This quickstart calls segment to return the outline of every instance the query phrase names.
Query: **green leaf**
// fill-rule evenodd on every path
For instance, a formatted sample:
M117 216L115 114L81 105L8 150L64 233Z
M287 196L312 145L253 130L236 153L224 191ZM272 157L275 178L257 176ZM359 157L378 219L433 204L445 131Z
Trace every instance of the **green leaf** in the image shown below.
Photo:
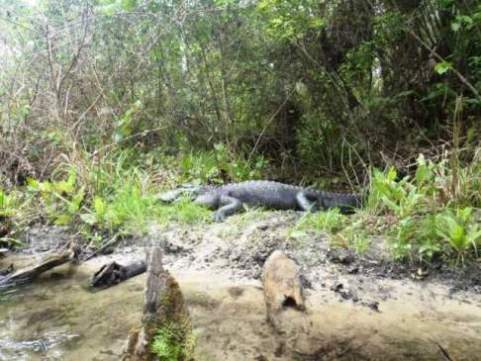
M57 216L54 223L57 225L67 225L72 222L72 218L70 215L66 214L61 214Z
M95 197L94 202L94 207L96 215L97 220L100 221L104 220L106 216L107 209L107 205L105 201L100 197Z
M137 6L137 0L122 0L121 2L121 6L123 10L127 11L131 11L135 9Z
M452 32L457 32L459 31L461 27L461 23L457 22L453 22L452 24L451 22L451 29L454 31Z
M441 75L444 74L453 68L452 64L450 62L444 61L443 62L437 63L434 70L439 74Z

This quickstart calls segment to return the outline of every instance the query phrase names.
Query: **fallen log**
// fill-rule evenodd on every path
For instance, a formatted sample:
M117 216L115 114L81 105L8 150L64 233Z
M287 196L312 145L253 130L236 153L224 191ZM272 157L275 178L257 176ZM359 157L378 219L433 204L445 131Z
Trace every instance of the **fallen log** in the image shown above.
M301 311L305 311L305 303L302 284L300 277L299 268L295 262L287 257L283 252L277 250L272 253L265 262L262 276L264 295L267 312L267 319L275 328L279 327L278 319L281 312L287 308L292 308Z
M91 280L90 285L95 288L107 288L117 284L137 275L144 273L147 269L146 261L142 260L124 266L124 265L119 264L114 261L110 263L104 265L93 275Z
M68 262L76 259L78 254L78 247L73 246L62 252L56 252L48 255L38 263L18 270L8 275L0 280L0 288L8 287L30 282L43 273Z
M188 361L193 360L192 356L194 343L193 341L192 328L188 311L184 301L183 295L177 282L162 266L162 250L156 246L152 251L147 254L147 265L148 265L142 322L140 329L132 331L129 336L122 360L127 361L156 361L163 358L168 354L171 360Z

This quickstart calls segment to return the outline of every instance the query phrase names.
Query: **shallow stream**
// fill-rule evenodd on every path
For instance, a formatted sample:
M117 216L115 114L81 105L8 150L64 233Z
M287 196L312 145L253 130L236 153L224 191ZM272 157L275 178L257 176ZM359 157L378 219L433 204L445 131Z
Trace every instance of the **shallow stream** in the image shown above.
M233 222L188 230L154 231L152 238L165 245L165 266L178 280L189 306L197 340L197 361L251 361L398 360L481 361L481 295L475 290L453 292L449 285L429 279L417 281L407 277L395 278L372 272L360 262L344 266L326 260L328 244L321 238L313 238L311 243L302 243L302 248L293 248L285 243L285 225L290 223L287 216L274 214L267 219L256 220L243 227ZM109 289L93 293L87 286L89 278L100 265L113 260L124 263L144 256L142 246L129 245L127 251L93 259L79 266L62 266L42 276L31 285L0 293L0 361L109 361L118 360L130 329L140 324L145 276L141 275ZM267 322L262 287L257 275L264 259L272 250L281 247L289 249L296 259L305 265L304 270L310 285L306 293L307 314L287 309L282 316L282 333L275 332ZM29 252L0 260L0 268L14 262L17 268L36 261ZM353 273L354 265L360 269Z
M265 321L265 309L262 291L259 283L239 284L217 275L196 272L188 274L176 274L190 307L198 340L198 359L207 361L266 360L443 360L443 350L454 360L481 360L481 314L479 306L447 298L421 290L415 294L384 302L379 312L351 303L341 303L324 292L310 292L308 299L308 314L288 310L285 316L285 334L276 334ZM84 265L76 269L65 267L44 276L33 285L3 295L0 310L0 361L93 360L118 360L123 344L130 329L138 325L141 314L145 274L107 290L92 293L86 286L93 268Z

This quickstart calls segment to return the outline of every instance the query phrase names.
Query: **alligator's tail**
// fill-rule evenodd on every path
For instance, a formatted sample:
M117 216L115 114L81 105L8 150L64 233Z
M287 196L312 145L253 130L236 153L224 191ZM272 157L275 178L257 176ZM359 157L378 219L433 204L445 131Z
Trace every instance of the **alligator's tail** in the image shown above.
M339 208L342 213L352 213L358 208L362 207L364 203L365 198L362 194L346 193L323 193L321 196L321 203L324 209Z

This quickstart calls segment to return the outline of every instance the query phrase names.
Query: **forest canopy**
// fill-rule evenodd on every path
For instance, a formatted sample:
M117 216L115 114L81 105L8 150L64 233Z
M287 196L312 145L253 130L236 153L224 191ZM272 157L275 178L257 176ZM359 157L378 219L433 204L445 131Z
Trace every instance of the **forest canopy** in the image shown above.
M0 0L0 156L3 176L49 178L62 161L76 162L78 157L99 158L107 152L129 149L136 160L157 162L164 155L213 154L217 169L234 162L240 169L220 169L216 176L227 180L265 174L272 178L317 183L326 178L360 183L369 166L393 165L407 172L420 152L439 158L454 145L464 151L461 156L471 159L478 140L481 102L481 2L474 0L342 0L258 0L143 1L137 0L54 0L20 1ZM243 166L254 170L244 174ZM190 159L182 159L187 167Z

